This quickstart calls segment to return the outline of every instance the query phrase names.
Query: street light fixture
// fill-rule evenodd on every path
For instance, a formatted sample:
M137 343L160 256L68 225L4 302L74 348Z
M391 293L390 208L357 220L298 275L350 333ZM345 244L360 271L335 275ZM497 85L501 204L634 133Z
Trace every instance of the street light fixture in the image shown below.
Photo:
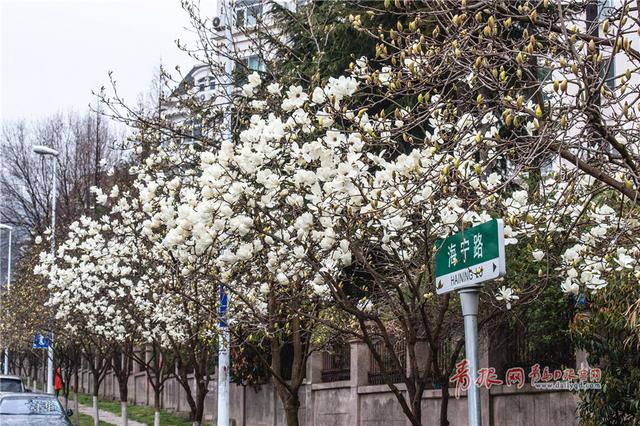
M53 157L53 168L52 179L53 183L52 192L51 232L51 253L55 262L55 231L56 209L57 193L56 195L57 185L57 178L56 173L57 163L56 158L59 154L58 150L42 145L33 146L33 152L40 155ZM47 393L52 394L54 393L54 370L53 366L54 356L52 344L53 344L53 331L51 331L48 348L47 388Z
M56 157L60 154L59 153L58 151L52 148L42 145L37 145L33 147L33 152L42 155L51 155Z
M12 251L12 227L8 225L4 224L0 224L0 229L4 229L9 231L8 247L7 266L7 293L9 292L11 284L11 273ZM7 344L4 351L4 374L7 375L9 374L9 349Z

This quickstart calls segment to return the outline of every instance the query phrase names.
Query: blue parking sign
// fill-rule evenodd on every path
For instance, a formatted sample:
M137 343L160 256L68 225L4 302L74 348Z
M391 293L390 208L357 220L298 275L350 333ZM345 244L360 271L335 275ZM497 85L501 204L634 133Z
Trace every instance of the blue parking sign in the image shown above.
M44 335L40 333L36 333L34 337L33 348L36 349L44 349L48 348L50 344L50 340L49 337Z

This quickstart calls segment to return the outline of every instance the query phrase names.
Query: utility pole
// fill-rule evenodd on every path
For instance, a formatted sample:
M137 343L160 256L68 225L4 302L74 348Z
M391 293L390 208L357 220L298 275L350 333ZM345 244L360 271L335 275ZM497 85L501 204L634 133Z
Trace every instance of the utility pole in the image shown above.
M220 330L218 354L218 397L217 426L230 426L230 415L229 411L230 405L230 336L227 318L228 298L223 283L219 285L220 298ZM231 0L223 0L223 4L225 44L225 67L223 81L224 96L227 103L224 114L223 133L223 139L227 141L232 140L232 106L231 91L232 83L233 63L231 59L231 54L233 47L233 17Z

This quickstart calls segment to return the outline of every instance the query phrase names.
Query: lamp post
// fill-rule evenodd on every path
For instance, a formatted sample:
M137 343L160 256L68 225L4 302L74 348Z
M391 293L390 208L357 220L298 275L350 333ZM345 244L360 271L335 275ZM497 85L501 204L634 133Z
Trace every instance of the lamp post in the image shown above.
M57 164L56 158L60 153L56 150L45 146L39 145L33 147L33 152L39 155L46 156L51 156L53 159L53 166L52 179L53 183L52 188L52 201L51 224L51 253L55 260L55 230L57 191L57 178L56 174ZM47 393L52 394L54 393L54 372L53 363L54 359L53 346L53 331L51 330L47 352L48 356L47 371Z
M9 234L8 243L8 248L7 271L7 293L9 292L11 284L11 273L12 251L12 227L8 225L4 224L0 224L0 229L8 230ZM7 344L4 351L4 374L7 375L9 374L9 349Z

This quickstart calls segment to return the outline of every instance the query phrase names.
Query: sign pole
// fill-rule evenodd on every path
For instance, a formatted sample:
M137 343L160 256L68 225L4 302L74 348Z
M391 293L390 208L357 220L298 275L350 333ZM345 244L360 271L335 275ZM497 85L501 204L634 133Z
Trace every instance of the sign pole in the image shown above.
M220 296L220 334L218 338L218 390L217 413L217 426L230 426L230 335L227 314L229 300L223 284L219 284ZM233 21L232 0L223 0L223 6L224 22L225 64L223 88L226 102L228 102L224 114L224 127L223 140L232 141L232 91L231 86L233 82L232 77L234 66L231 56L233 49Z
M227 306L228 300L224 287L221 283L219 287L220 295L220 321L219 325L221 330L219 337L218 362L218 403L217 426L229 426L230 422L230 369L230 354L229 350L230 340L230 334L227 322Z
M480 286L460 290L459 292L464 320L465 344L465 353L468 364L470 382L467 394L468 418L468 426L481 426L481 405L479 388L475 385L478 369L478 331L477 322L479 299L479 292Z
M504 276L506 272L504 233L504 225L502 219L493 219L438 241L435 246L436 255L435 264L436 293L441 295L457 290L460 297L464 321L465 351L468 372L469 386L467 392L468 426L481 426L481 405L479 388L476 384L479 366L478 355L478 311L480 287L481 283Z

